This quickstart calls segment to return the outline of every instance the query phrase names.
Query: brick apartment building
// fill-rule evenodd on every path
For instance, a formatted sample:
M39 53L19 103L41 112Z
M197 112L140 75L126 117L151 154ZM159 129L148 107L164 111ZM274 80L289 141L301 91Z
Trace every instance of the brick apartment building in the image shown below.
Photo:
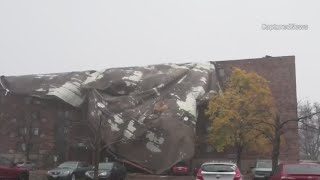
M217 76L222 86L223 86L230 75L234 66L250 72L255 72L269 81L271 90L275 100L278 111L279 111L281 120L285 121L297 118L297 103L296 88L295 65L295 56L286 56L282 57L267 57L255 59L249 59L226 61L219 61L215 62ZM280 156L281 160L288 161L295 161L299 160L299 151L298 130L296 121L291 123L287 124L287 131L284 136L284 137L286 143L282 146ZM210 159L235 159L235 153L231 150L227 150L223 153L214 152L213 148L205 142L197 144L195 159L197 159L201 162ZM205 139L209 121L202 111L199 115L197 123L197 136L201 139ZM259 158L270 158L270 154L260 154L257 152L244 152L245 166L252 165L252 160ZM205 109L207 104L203 104L199 109Z
M20 94L16 94L1 92L0 101L0 155L9 157L17 161L23 159L26 152L26 144L30 144L30 159L35 161L39 160L41 166L53 164L54 158L59 162L66 160L83 160L92 161L93 155L90 146L84 138L91 135L84 123L87 117L87 113L85 109L81 108L75 108L58 99L40 99L36 97L31 97ZM230 75L232 67L238 67L245 70L255 72L270 81L270 85L282 120L293 119L297 117L297 103L296 90L295 67L295 56L285 56L283 57L267 57L255 59L251 59L213 62L216 68L216 74L222 87ZM281 158L284 160L299 160L299 147L298 140L297 123L292 123L287 126L294 127L285 135L286 143L286 147L282 147L281 152ZM195 148L195 162L201 162L210 159L234 159L234 154L232 151L223 153L216 153L213 149L204 142L199 142ZM198 106L199 113L196 128L197 137L205 140L207 131L208 119L204 114L206 107L205 103ZM245 159L266 158L265 155L254 153L245 152ZM25 126L25 122L33 120L32 126Z
M33 161L42 160L40 166L53 165L55 155L58 159L56 160L62 161L70 158L66 152L71 148L74 142L72 136L74 128L72 128L71 123L81 121L82 117L81 110L76 109L60 101L52 100L46 100L22 95L10 94L5 95L2 93L0 97L0 135L0 154L16 161L20 161L25 159L26 152L29 148L29 159Z

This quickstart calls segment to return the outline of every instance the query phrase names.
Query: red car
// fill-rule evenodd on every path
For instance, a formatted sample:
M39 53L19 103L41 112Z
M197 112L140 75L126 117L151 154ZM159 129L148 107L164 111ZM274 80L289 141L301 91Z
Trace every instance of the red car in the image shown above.
M178 163L174 166L172 168L172 174L175 175L188 175L190 171L189 170L189 165L188 167L187 163L183 162L180 162Z
M320 166L319 164L311 163L284 163L279 165L269 179L270 180L319 180L320 178Z
M4 179L21 180L28 180L29 178L29 172L27 169L23 169L16 166L13 162L6 158L2 157L0 157L0 179Z

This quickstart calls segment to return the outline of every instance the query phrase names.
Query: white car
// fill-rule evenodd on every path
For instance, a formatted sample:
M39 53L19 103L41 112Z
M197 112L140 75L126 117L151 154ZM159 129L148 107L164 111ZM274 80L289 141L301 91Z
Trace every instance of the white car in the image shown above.
M235 163L221 162L207 162L209 163L204 163L198 171L196 178L196 180L242 180L242 175L239 169Z

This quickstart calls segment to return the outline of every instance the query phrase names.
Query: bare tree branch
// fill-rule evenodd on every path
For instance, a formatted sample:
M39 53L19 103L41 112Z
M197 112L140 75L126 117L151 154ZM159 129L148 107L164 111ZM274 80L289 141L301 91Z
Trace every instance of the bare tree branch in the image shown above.
M304 119L311 117L320 113L320 111L316 111L318 112L310 113L312 114L308 115L294 119L292 119L284 121L280 124L280 128L281 128L285 125L290 122L299 122Z

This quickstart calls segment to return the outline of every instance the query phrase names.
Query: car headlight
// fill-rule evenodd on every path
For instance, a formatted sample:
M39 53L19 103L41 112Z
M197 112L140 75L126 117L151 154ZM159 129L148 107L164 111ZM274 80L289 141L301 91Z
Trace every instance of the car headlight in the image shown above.
M102 176L105 176L109 173L105 172L103 172L98 175Z
M70 171L66 171L61 174L65 175L69 175L70 173Z

